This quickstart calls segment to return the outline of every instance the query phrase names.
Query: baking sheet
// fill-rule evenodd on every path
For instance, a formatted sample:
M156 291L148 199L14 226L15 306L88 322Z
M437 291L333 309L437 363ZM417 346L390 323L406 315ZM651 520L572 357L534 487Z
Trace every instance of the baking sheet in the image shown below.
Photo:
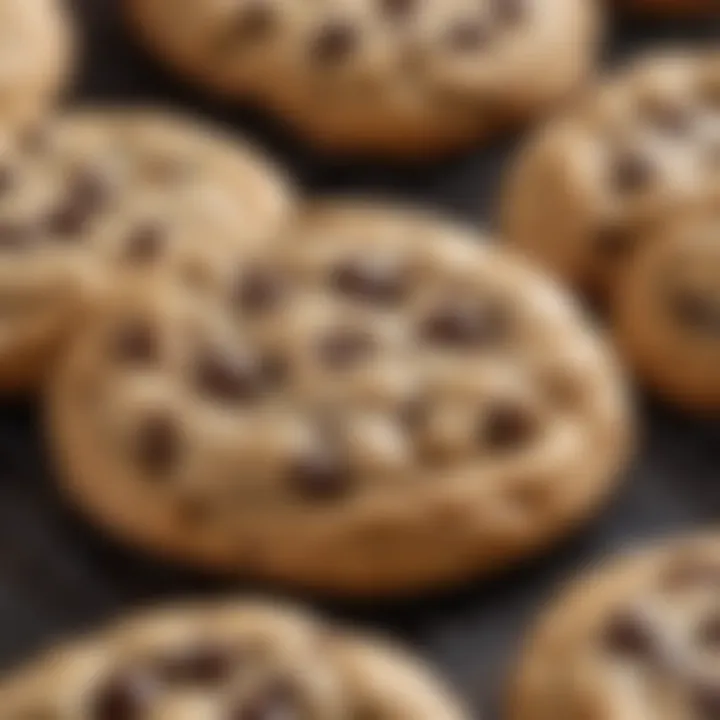
M443 594L392 603L334 603L312 598L300 598L331 614L393 634L430 659L486 720L496 720L505 684L525 628L560 583L599 558L637 541L720 521L720 419L700 421L685 416L651 399L641 398L641 445L623 488L600 517L555 550L489 582L472 582ZM59 637L90 626L125 610L162 599L244 591L248 589L155 562L112 543L68 509L56 493L43 449L41 418L33 402L0 403L0 665L6 669ZM254 137L294 171L307 191L367 191L409 199L490 224L502 167L518 138L508 138L491 147L428 166L409 168L351 164L313 155L257 113L226 108L189 89L161 68L136 47L120 20L117 0L74 0L84 45L82 71L74 95L82 100L156 105L194 111ZM608 65L645 49L669 43L682 45L702 43L720 48L720 20L686 22L615 17L607 54Z

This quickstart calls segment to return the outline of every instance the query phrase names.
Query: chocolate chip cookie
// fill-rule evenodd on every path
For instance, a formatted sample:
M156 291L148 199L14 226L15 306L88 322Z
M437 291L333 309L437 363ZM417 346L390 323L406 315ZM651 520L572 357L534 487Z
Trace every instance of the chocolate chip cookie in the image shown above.
M581 580L554 605L533 635L524 654L510 700L510 720L579 720L656 719L713 720L720 716L720 676L717 671L720 642L720 535L678 539L615 563Z
M292 235L253 257L203 270L205 281L198 290L134 287L100 309L76 338L51 385L49 420L64 488L91 516L138 545L208 567L341 593L372 594L406 592L487 572L536 551L583 521L611 491L629 448L629 419L623 385L608 350L563 294L528 267L447 221L409 210L346 201L315 206Z
M28 130L4 134L0 138L3 150L0 166L0 388L6 391L31 386L43 375L57 345L87 306L121 275L162 271L191 274L194 255L214 252L226 244L242 246L261 242L279 230L292 209L291 193L282 174L250 148L208 128L154 111L136 110L77 111Z
M46 110L66 83L72 63L73 49L72 33L62 0L0 0L0 125L4 127L22 125L35 120Z
M55 720L147 720L151 718L259 720L354 720L362 717L377 720L462 720L470 716L424 664L395 647L369 636L362 636L291 609L267 603L245 601L186 606L154 611L116 622L113 626L85 639L60 647L0 683L0 700L5 720L48 718Z
M613 312L618 342L624 354L638 369L638 374L658 391L681 405L691 409L720 410L720 201L710 207L690 210L655 228L648 237L642 238L642 247L620 276L613 298Z
M509 177L503 204L503 227L510 241L561 277L602 297L639 244L646 225L673 213L687 203L720 196L720 52L661 53L638 61L616 75L537 135L521 153Z
M322 0L310 3L295 3L282 0L188 0L179 12L176 0L125 0L130 18L149 46L184 74L226 96L247 99L270 108L312 142L326 149L383 155L427 156L472 143L517 123L539 116L576 89L593 66L599 43L600 25L596 0Z

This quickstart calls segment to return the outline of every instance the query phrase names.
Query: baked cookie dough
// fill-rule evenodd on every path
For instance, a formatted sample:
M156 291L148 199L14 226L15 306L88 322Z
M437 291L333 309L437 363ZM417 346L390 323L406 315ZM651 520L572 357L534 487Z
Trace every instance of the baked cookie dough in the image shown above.
M73 57L73 36L62 0L0 0L0 126L6 128L10 126L23 126L38 119L54 101L66 83L70 73Z
M49 425L64 488L91 517L141 547L208 567L337 593L372 594L409 592L490 571L539 550L583 522L612 491L629 449L630 423L623 384L608 349L566 296L534 271L464 229L420 212L347 200L317 205L289 237L249 258L205 270L202 289L133 286L103 305L77 336L50 386Z
M555 603L533 634L521 660L519 672L511 690L509 720L619 720L714 720L720 714L720 680L718 674L718 648L720 641L720 534L678 539L614 563L577 581L574 587Z
M689 210L654 229L649 237L641 238L641 249L622 272L613 296L612 306L616 337L623 354L637 369L638 375L660 393L682 406L695 410L720 411L720 201L707 208Z
M419 660L380 640L348 631L292 609L259 602L241 601L187 606L153 611L120 621L102 632L57 648L0 683L0 702L5 720L48 718L55 720L149 720L154 718L260 720L354 720L362 717L377 720L469 720L469 716L451 694Z
M592 69L598 50L601 25L597 0L320 0L309 3L280 0L185 0L180 11L176 0L124 0L132 23L152 50L191 79L228 97L246 99L271 108L295 130L323 149L388 156L427 156L463 146L542 115L577 89Z
M87 110L56 117L39 127L0 135L2 158L0 165L0 389L10 391L35 386L46 371L58 344L71 326L79 325L83 310L122 275L153 272L191 273L195 255L212 253L228 243L240 246L260 243L281 230L293 207L292 194L282 174L252 149L200 124L151 110Z
M507 239L563 279L603 298L638 245L648 224L671 216L685 205L720 196L720 53L698 52L667 52L646 57L625 68L543 130L522 151L509 176L502 205L502 225Z

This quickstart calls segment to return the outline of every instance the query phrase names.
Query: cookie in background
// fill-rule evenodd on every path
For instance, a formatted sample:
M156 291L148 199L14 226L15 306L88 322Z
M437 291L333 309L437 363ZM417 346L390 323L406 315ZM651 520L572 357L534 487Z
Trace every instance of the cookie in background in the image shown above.
M206 602L158 609L120 619L104 630L55 648L0 683L0 701L5 719L50 717L66 720L138 720L143 717L202 718L336 720L369 717L379 720L470 720L460 703L421 661L380 639L334 625L296 609L269 602L243 600Z
M711 720L718 717L720 706L717 669L720 587L720 535L712 533L676 538L614 560L574 581L546 611L521 652L519 667L509 695L508 720L552 720L561 716L564 720L616 720L620 718L654 718Z
M5 393L36 388L52 363L59 344L81 323L84 311L118 279L126 275L171 274L181 282L192 282L197 257L219 251L224 244L239 248L263 242L281 230L294 208L294 192L282 172L248 144L201 123L155 110L127 109L74 110L48 119L31 132L7 132L2 137L3 157L0 208L0 386Z
M75 57L75 38L63 0L0 0L0 126L22 128L38 120L51 107L68 84Z
M95 522L142 549L214 570L344 595L404 594L439 587L498 570L559 540L597 511L618 482L634 433L625 388L612 353L568 297L544 277L470 230L426 212L377 203L345 200L322 203L308 210L303 222L274 246L264 245L250 261L246 252L207 269L201 294L185 286L132 286L96 308L91 320L77 333L49 386L49 432L62 488Z
M309 3L288 3L277 0L241 0L231 3L214 0L189 0L179 14L176 0L124 0L131 23L150 50L185 76L226 97L251 102L270 109L300 135L323 150L381 157L426 158L486 141L493 136L543 116L577 90L594 70L602 33L601 5L597 0L389 0L325 0Z

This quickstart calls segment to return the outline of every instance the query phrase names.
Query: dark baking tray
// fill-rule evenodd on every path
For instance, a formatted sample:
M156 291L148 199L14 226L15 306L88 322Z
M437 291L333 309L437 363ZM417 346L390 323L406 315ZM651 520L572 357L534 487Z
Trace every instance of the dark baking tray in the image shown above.
M499 718L502 692L525 629L557 585L598 558L639 540L720 521L720 417L699 422L647 398L641 400L642 445L622 490L601 517L552 552L489 582L473 582L450 592L410 601L354 604L302 598L329 613L394 634L428 657L487 720ZM232 592L237 586L151 561L111 542L72 513L56 494L43 450L41 421L34 402L0 404L0 663L6 669L59 636L86 628L121 611L161 599ZM83 100L162 105L195 111L254 137L290 166L308 191L373 191L439 207L466 218L491 220L501 169L517 138L440 163L410 168L354 164L315 156L256 113L225 108L180 84L137 48L121 23L117 0L73 0L84 43L82 70L74 95ZM720 49L720 20L686 22L615 17L607 50L607 63L660 44L707 44Z

